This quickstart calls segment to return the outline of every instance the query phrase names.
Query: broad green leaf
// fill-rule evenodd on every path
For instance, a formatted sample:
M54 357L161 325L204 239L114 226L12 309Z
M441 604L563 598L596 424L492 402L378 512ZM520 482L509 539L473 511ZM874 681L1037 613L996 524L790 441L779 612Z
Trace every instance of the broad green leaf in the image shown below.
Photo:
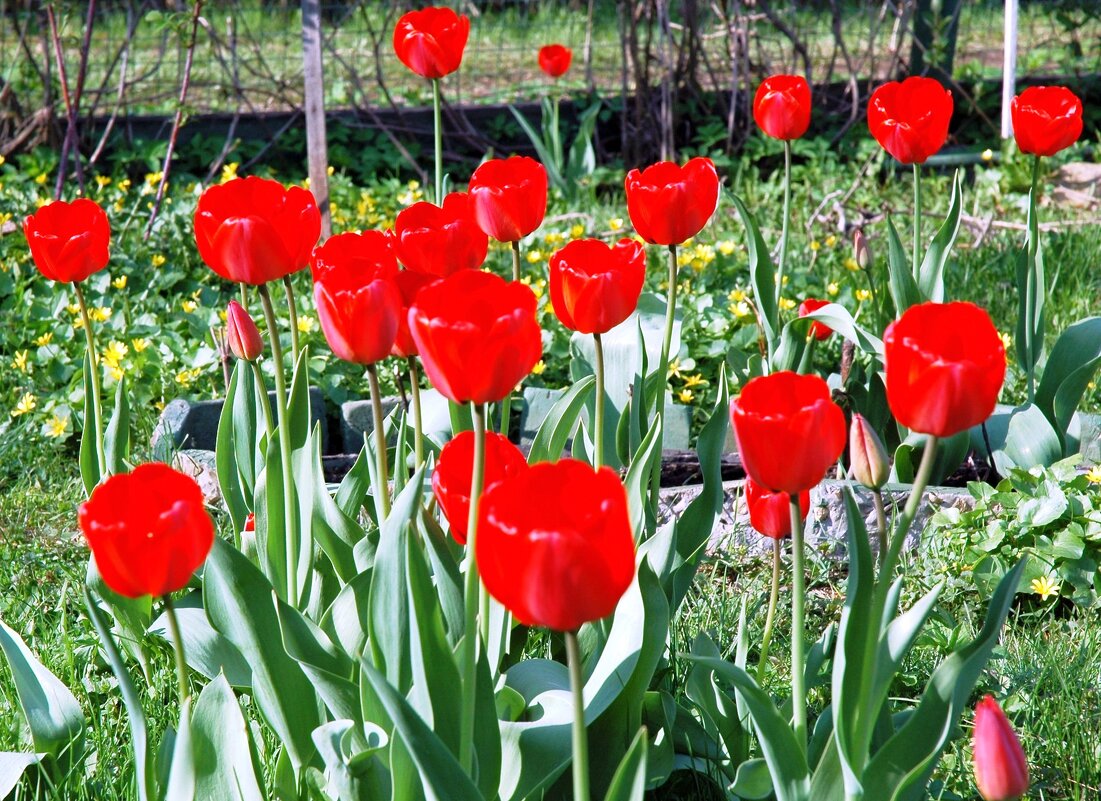
M250 503L241 481L241 453L238 445L251 435L246 431L238 432L234 411L239 405L248 409L254 408L251 403L239 404L238 397L244 393L243 385L252 377L247 361L239 360L233 372L220 415L216 438L215 461L218 482L235 534L239 536L244 526ZM251 452L246 462L252 463ZM250 441L249 450L253 450Z
M1036 403L1065 443L1066 432L1070 426L1071 420L1090 382L1101 365L1101 317L1090 317L1070 325L1057 339L1046 362L1037 390Z
M90 357L86 351L84 359L83 372L84 396L84 410L78 460L82 480L86 494L90 496L100 479L100 474L98 448L96 437Z
M628 498L629 512L637 540L643 537L646 530L647 511L649 507L649 497L654 461L661 458L662 427L660 418L655 417L653 424L634 455L630 465L624 482Z
M605 797L605 801L643 801L647 785L647 753L648 741L646 729L641 729L618 766Z
M290 388L288 394L287 419L289 427L292 453L305 447L310 430L311 413L308 374L308 347L303 345L295 365Z
M1063 457L1063 441L1037 404L1026 404L1007 413L994 414L986 423L986 439L980 439L984 446L988 438L993 454L995 467L1001 475L1007 475L1014 467L1029 468L1036 466L1049 466Z
M369 461L365 447L360 447L357 457L352 466L341 481L334 498L336 505L349 519L356 520L365 502L370 486L370 473L367 463Z
M540 426L533 441L528 460L531 464L546 461L557 461L561 456L567 441L574 430L588 398L595 388L595 377L586 377L573 384L554 405Z
M896 309L896 316L899 316L910 307L921 302L922 298L912 271L912 266L906 255L897 231L889 214L887 218L888 236L888 262L889 290Z
M191 698L184 700L179 710L180 716L178 728L171 742L171 761L165 784L164 801L196 801L196 786L195 765L191 737ZM167 742L162 742L163 748Z
M195 801L265 801L262 783L258 778L263 775L258 765L250 729L241 711L239 703L225 677L219 675L204 688L196 701L191 722L191 735L195 775Z
M750 282L770 356L775 352L780 329L779 312L776 302L776 285L775 270L770 257L768 249L753 215L737 195L728 193L742 221L746 234L746 242L749 260Z
M766 760L759 758L745 761L738 766L735 780L728 788L733 795L741 799L768 799L773 793L773 788L771 776Z
M944 301L945 294L944 283L944 271L959 231L962 203L962 183L960 173L958 169L954 176L949 210L945 220L930 244L914 278L919 292L924 299L940 303Z
M882 364L884 349L882 340L857 324L847 309L837 303L830 303L794 321L788 325L801 321L804 336L812 321L818 321L824 323L843 338L855 343L860 350L872 356Z
M84 754L85 716L72 692L35 657L18 634L0 620L0 648L6 657L14 682L19 703L30 732L35 753L49 755L63 774L80 763Z
M104 445L108 473L115 475L127 472L127 463L130 453L130 417L128 396L126 390L126 380L124 375L119 381L116 390L114 408L105 432Z
M354 659L362 655L368 641L369 615L369 599L372 571L366 571L359 574L342 588L320 621L320 625L332 642Z
M211 681L222 675L232 686L244 689L250 688L252 683L251 668L236 646L212 627L202 604L202 591L194 591L181 600L173 602L189 667ZM172 643L166 614L162 614L150 626L149 633L159 636L172 648Z
M431 568L432 578L447 628L449 640L453 647L457 645L463 634L464 619L463 578L459 568L459 557L455 552L462 553L462 549L441 527L432 515L425 511L419 515L418 522L421 536Z
M27 769L38 764L42 758L39 754L18 752L0 752L0 798L7 798L19 783Z
M508 107L514 118L530 141L538 156L539 160L545 167L550 184L561 189L565 189L565 183L559 169L559 160L555 159L550 140L545 140L532 126L525 116L510 104ZM544 120L549 116L544 112Z
M577 183L579 179L592 174L596 166L596 158L593 140L596 125L602 102L598 99L578 116L578 128L576 136L570 148L566 169L567 196L575 195Z
M357 522L344 513L328 491L323 475L321 448L321 433L319 423L312 432L309 453L302 454L296 465L296 488L300 494L312 492L311 515L311 534L329 560L343 584L349 581L358 573L353 553L354 544L364 536L364 532Z
M1047 289L1041 239L1039 235L1035 192L1030 190L1026 242L1017 257L1016 270L1018 301L1018 315L1015 342L1019 364L1026 373L1037 366L1042 356L1045 333L1045 320L1044 309L1046 301ZM1058 429L1058 425L1053 418L1052 422Z
M352 720L338 720L320 726L311 735L326 768L324 791L340 801L351 800L388 798L389 794L384 788L385 780L383 763L377 758L378 752L388 744L388 738L384 730L368 724L367 750L352 754L351 743L358 727Z

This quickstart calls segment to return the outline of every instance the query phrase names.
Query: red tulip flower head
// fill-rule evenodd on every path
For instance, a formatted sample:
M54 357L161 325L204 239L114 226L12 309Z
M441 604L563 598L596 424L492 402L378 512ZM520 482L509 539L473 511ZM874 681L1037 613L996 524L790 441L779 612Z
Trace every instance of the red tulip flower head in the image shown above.
M752 527L761 534L772 539L782 539L791 536L791 516L790 495L783 492L771 492L748 477L745 481L745 499ZM809 491L805 491L799 494L799 502L802 519L805 519L809 511L810 500Z
M979 792L985 801L1014 801L1024 795L1029 787L1029 774L1026 756L1014 731L999 704L988 694L976 707L974 723L973 742L974 773Z
M847 437L847 429L843 410L832 400L827 382L817 376L784 371L751 379L744 387L740 395L731 401L731 419L739 453L748 476L765 488L774 492L801 493L817 485L844 450Z
M565 74L569 69L572 59L572 53L571 49L560 44L549 44L539 49L538 56L538 61L540 69L551 78L556 79Z
M719 179L713 162L707 158L697 157L680 166L672 162L659 162L643 170L632 169L626 177L625 186L628 211L633 226L640 236L651 244L677 245L698 234L711 218L717 207L719 191Z
M804 317L813 312L825 306L829 305L829 302L820 299L808 298L802 302L798 308L798 313L799 317ZM826 340L833 332L831 328L824 323L817 321L812 322L810 330L815 339L822 341Z
M476 559L485 588L523 623L566 632L576 631L582 624L610 616L635 576L635 546L630 525L626 492L616 472L606 467L597 470L578 460L564 459L553 463L539 463L487 489L480 502Z
M1051 156L1077 142L1083 130L1083 106L1081 101L1069 88L1058 86L1036 86L1027 89L1013 99L1011 106L1011 113L1014 135L1020 152L1042 156Z
M549 289L554 312L565 327L586 334L605 333L628 318L637 306L645 278L646 257L644 248L636 240L624 239L612 247L597 239L580 239L571 242L552 255L549 264Z
M762 131L769 136L778 139L788 141L802 137L808 129L811 115L811 90L805 78L801 76L787 75L773 75L762 82L756 93L753 106L754 119Z
M23 229L36 267L47 279L67 283L82 281L105 267L109 261L110 226L106 213L99 205L90 199L80 198L71 203L56 201L49 203L25 218Z
M876 140L889 154L903 164L921 164L941 149L946 141L954 106L951 92L947 90L935 79L923 77L910 77L901 82L890 82L882 85L874 91L869 103L867 113L869 129Z
M988 314L974 304L962 302L940 304L930 302L913 306L888 327L884 335L887 399L892 413L898 422L912 431L947 438L984 422L993 412L1005 376L1006 360L1004 345Z
M90 498L78 508L79 524L93 554L97 568L108 587L125 597L162 596L184 588L197 568L203 564L213 544L214 526L204 507L203 494L194 479L161 463L139 465L132 473L112 476L94 490Z
M548 185L546 169L539 161L526 157L515 156L505 159L490 159L476 169L469 182L469 192L473 202L474 216L479 227L489 236L501 242L516 242L536 230L542 223L546 212Z
M402 306L401 296L395 281L398 271L388 235L379 231L368 231L363 233L343 233L332 237L314 251L312 262L315 300L322 329L333 352L343 360L363 365L372 365L389 355L397 337Z
M488 246L488 238L475 221L470 196L465 193L448 193L440 207L425 201L414 204L398 213L393 230L393 244L398 260L409 270L444 277L463 269L478 269L485 262Z
M408 310L423 287L438 280L434 275L408 270L403 270L396 273L393 280L398 290L401 302L401 306L398 317L398 331L392 350L392 355L405 358L417 355L417 348L409 329L408 320Z
M200 196L194 217L196 243L202 260L220 276L234 282L257 285L280 279L305 267L320 235L321 217L312 193L300 186L285 187L277 181L248 176L212 186Z
M470 22L468 17L446 7L428 7L420 10L408 12L399 19L395 27L393 38L394 50L400 61L414 73L428 79L439 79L457 70L461 64L463 53L469 36Z
M251 362L259 358L263 351L263 341L256 325L249 313L235 299L228 304L226 315L226 342L231 352L236 358Z
M493 273L464 270L421 289L408 312L409 328L428 377L438 392L456 403L486 403L504 400L539 361L542 351L541 331L536 318L536 298L530 288L518 282L508 282Z
M461 546L466 544L468 533L468 520L473 473L475 434L471 431L463 431L443 446L432 477L433 491L448 521L452 536ZM483 493L498 483L527 469L527 463L523 454L506 436L493 432L486 432Z

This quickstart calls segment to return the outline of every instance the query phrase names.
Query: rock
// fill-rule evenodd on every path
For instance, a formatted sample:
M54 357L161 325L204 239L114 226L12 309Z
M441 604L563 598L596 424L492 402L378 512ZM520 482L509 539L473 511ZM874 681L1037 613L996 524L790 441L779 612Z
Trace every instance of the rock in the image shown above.
M344 402L341 407L340 419L341 429L341 452L347 454L357 454L362 447L364 436L372 433L374 429L372 405L370 399ZM422 424L425 435L440 447L451 437L450 413L447 399L434 389L422 389L420 394L422 418ZM400 405L400 399L396 397L384 397L382 401L383 415L388 415ZM390 433L392 443L396 435L396 428ZM410 409L408 425L412 426L412 413Z
M223 501L217 476L215 453L211 450L183 449L175 452L172 461L172 467L193 478L198 484L203 493L207 505L222 508Z

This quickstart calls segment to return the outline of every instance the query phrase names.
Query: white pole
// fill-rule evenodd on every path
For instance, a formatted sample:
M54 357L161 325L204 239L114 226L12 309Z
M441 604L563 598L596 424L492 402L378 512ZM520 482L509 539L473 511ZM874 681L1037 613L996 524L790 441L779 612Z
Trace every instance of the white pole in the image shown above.
M1011 115L1011 104L1016 92L1015 80L1017 61L1018 29L1018 0L1005 0L1004 29L1004 50L1002 96L1001 133L1003 139L1008 139L1013 135Z

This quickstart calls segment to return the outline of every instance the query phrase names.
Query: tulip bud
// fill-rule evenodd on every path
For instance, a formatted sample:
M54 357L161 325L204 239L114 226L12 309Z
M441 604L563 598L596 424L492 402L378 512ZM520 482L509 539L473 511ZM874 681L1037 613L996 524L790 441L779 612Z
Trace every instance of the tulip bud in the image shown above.
M869 268L872 262L872 255L865 236L861 230L857 230L854 235L853 243L854 245L854 258L861 269L866 270Z
M888 460L885 448L881 440L862 415L854 413L850 430L850 459L853 475L862 485L871 489L881 489L887 481L889 474Z
M259 358L263 350L263 342L257 327L248 312L236 301L230 301L227 310L226 322L227 326L226 339L230 350L236 358L248 361L254 361Z
M999 705L991 696L987 695L976 707L973 740L974 772L979 792L985 801L1014 801L1026 793L1029 787L1029 777L1026 757L1013 729Z

